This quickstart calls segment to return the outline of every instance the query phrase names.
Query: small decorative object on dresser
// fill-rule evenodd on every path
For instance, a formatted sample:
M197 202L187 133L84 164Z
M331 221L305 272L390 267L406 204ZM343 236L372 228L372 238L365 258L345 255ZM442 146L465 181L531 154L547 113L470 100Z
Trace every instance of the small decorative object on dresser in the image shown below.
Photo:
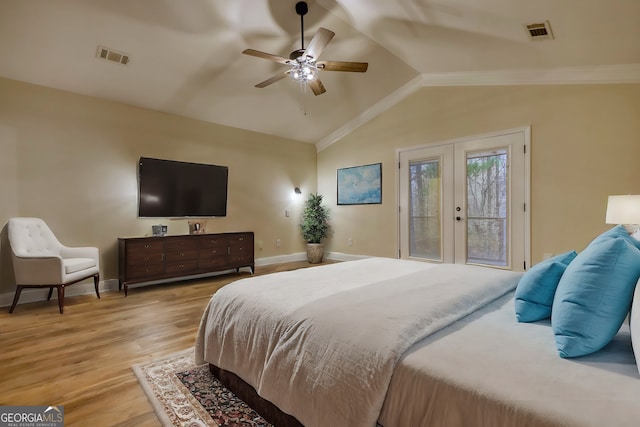
M152 232L153 236L165 236L167 233L168 226L159 224L157 225L153 225L152 228Z
M193 276L199 276L215 272L234 269L238 272L241 267L249 267L254 273L254 232L249 232L185 235L159 237L125 238L119 238L119 290L124 286L125 297L128 293L128 285L153 281L163 281L178 280Z
M189 229L189 233L192 234L205 234L206 232L206 227L207 221L205 220L200 220L196 221L188 221Z

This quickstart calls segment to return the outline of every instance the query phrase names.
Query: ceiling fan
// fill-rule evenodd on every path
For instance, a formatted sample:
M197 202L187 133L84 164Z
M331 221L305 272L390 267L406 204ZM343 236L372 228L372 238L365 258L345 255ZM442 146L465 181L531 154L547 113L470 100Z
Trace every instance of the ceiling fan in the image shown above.
M329 71L362 72L366 72L369 63L363 62L321 61L317 60L324 49L334 36L334 32L320 27L305 49L304 44L304 16L308 11L307 2L301 1L295 4L296 13L300 15L301 25L301 48L292 52L288 58L251 49L246 49L241 53L269 60L290 66L290 69L277 74L254 86L259 88L263 88L283 79L288 76L301 84L308 85L316 96L327 91L318 76L320 70Z

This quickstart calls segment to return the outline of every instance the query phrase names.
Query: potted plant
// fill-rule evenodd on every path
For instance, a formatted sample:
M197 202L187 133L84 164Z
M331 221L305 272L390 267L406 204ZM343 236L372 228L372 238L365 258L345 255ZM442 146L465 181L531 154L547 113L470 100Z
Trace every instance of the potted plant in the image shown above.
M328 208L322 204L323 196L318 194L310 194L304 205L300 226L303 237L307 243L307 257L309 262L313 264L322 262L324 254L324 246L321 240L327 236L329 227L328 223L329 213Z

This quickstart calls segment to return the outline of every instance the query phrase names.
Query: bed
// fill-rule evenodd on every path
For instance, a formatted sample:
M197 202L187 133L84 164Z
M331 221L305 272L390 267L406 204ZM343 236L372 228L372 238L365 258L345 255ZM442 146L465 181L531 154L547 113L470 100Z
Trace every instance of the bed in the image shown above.
M513 309L514 291L523 273L475 266L445 265L384 258L370 258L244 279L225 286L212 297L202 318L196 342L196 362L208 362L217 375L228 375L282 415L276 425L335 426L472 426L567 426L636 425L640 417L640 383L627 327L622 328L612 343L595 355L578 360L558 358L548 321L517 323Z

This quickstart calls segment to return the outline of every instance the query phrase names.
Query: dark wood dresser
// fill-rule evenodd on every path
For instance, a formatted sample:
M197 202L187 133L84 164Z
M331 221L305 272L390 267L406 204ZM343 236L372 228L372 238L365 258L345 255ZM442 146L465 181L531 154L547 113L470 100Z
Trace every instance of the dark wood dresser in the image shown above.
M125 297L128 293L128 285L153 281L167 281L173 279L178 280L186 277L233 269L237 272L242 267L250 267L252 274L255 268L254 253L254 232L235 232L228 233L132 238L119 238L119 290L124 286Z

